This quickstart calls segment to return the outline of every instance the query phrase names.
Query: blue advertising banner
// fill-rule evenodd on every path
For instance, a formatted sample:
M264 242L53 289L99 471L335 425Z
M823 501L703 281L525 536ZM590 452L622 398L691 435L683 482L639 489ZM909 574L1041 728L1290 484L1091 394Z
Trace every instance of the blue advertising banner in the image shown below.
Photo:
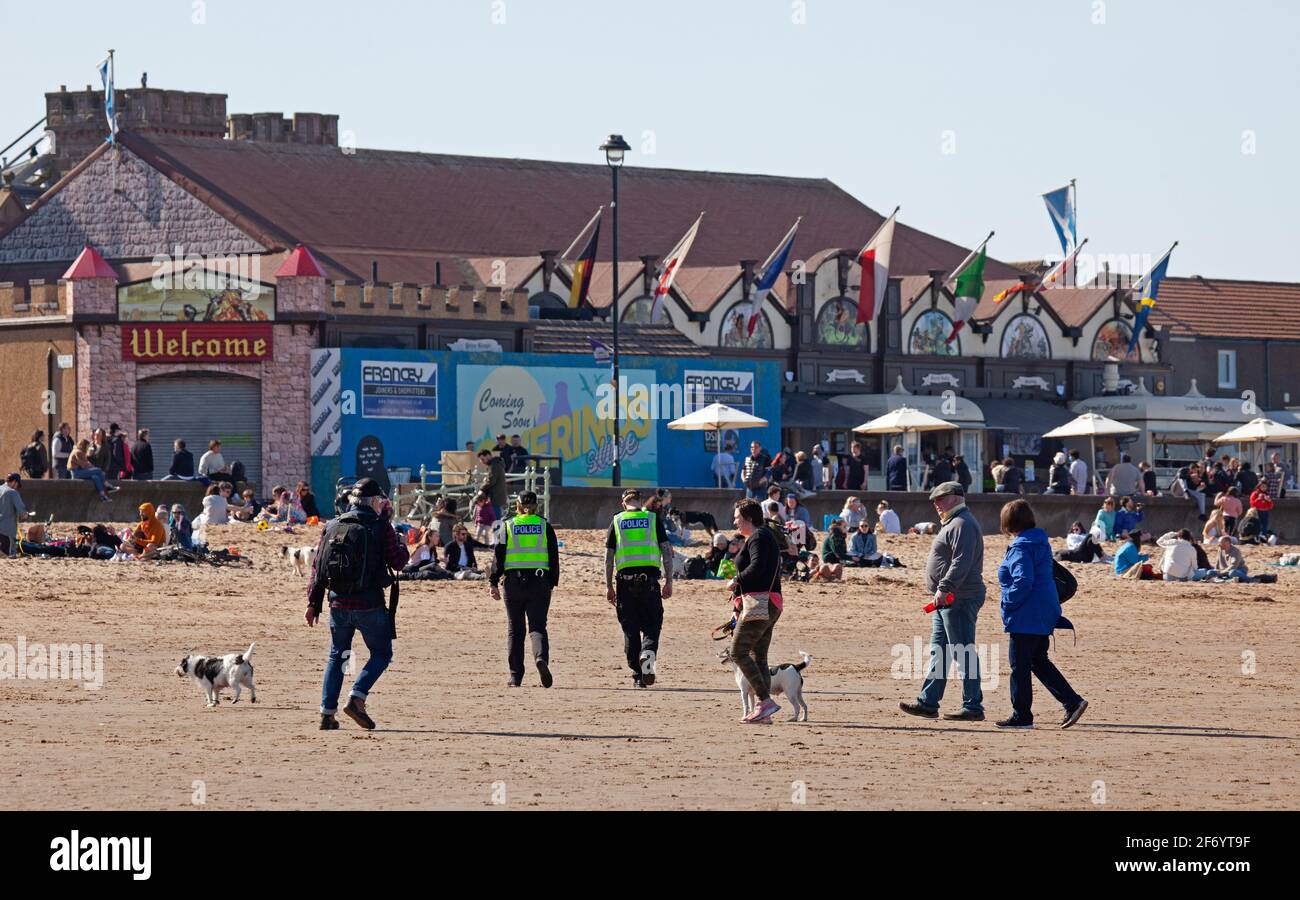
M329 371L337 373L337 388L322 390L312 419L334 413L324 405L336 403L339 422L336 463L312 469L319 474L318 497L333 495L326 478L369 476L387 484L392 469L406 469L417 478L420 465L438 469L441 451L494 446L497 433L517 434L533 454L560 457L565 485L609 485L612 471L612 390L609 368L595 363L590 355L436 351L365 348L334 349ZM622 453L623 482L630 485L705 486L712 484L713 444L696 432L669 431L667 422L694 407L688 386L701 390L705 402L725 402L769 420L769 427L724 434L724 450L737 441L736 460L744 456L749 440L758 440L774 454L780 447L780 398L784 363L764 360L624 357L622 365L624 403ZM438 404L439 394L457 399L450 404Z
M560 457L565 485L608 485L612 474L614 393L609 382L609 369L590 367L550 367L503 365L457 366L458 389L457 446L472 442L477 446L494 446L496 434L517 435L533 455ZM654 485L658 477L657 430L651 409L642 409L633 399L655 385L654 370L626 369L622 372L625 396L620 459L623 482L630 485Z

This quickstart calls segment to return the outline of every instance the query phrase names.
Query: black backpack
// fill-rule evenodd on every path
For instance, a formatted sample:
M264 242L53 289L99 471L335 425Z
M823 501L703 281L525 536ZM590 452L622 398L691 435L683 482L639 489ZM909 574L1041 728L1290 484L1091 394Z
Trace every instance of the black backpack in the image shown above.
M1053 560L1053 576L1057 588L1059 602L1063 604L1073 597L1079 588L1077 580L1070 570L1057 561Z
M384 587L382 552L378 535L354 513L349 512L330 523L326 531L319 571L324 578L330 591L340 596L352 596L373 588Z
M230 468L230 477L232 482L237 485L246 481L246 470L244 465L241 461L235 460Z
M706 559L701 556L687 558L683 568L683 578L693 580L706 578L708 568Z
M36 444L29 444L20 451L20 462L22 470L30 477L36 479L42 478L46 472L41 460L40 452Z

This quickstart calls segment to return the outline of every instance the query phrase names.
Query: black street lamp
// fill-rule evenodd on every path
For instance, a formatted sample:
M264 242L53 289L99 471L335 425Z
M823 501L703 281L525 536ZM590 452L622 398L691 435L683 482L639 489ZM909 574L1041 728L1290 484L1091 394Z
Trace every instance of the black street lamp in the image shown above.
M612 174L612 307L613 326L612 375L615 393L613 458L612 467L612 486L621 486L620 442L621 438L621 390L619 370L619 276L618 272L619 258L618 235L618 175L630 146L620 134L611 134L608 139L600 148L604 153Z

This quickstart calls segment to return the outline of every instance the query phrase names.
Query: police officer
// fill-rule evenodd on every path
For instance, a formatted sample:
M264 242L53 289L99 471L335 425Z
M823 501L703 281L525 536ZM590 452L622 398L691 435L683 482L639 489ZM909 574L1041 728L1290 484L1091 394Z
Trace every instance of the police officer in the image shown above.
M642 508L641 493L635 489L627 489L622 494L623 511L614 516L608 536L605 562L608 602L615 607L624 635L624 649L635 687L646 687L654 684L658 645L663 619L663 599L672 595L672 552L661 516ZM662 592L659 581L662 574L664 581Z
M505 604L508 623L507 644L509 674L508 687L520 687L524 671L524 637L526 620L532 653L543 687L550 688L554 682L549 666L549 642L546 622L552 591L559 581L558 543L553 529L547 520L537 513L537 495L531 491L524 491L517 499L517 514L503 524L503 538L495 546L495 564L490 575L491 597L498 602L502 599L499 585L503 577L505 584Z

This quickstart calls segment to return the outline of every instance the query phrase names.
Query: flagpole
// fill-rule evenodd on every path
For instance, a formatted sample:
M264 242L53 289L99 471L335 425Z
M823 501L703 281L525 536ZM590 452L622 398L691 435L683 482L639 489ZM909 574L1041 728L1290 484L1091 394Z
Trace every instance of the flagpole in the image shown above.
M116 135L117 131L115 98L113 98L113 116L109 123L110 127L109 142L113 145L112 164L112 189L115 194L118 190L118 152L116 142ZM108 84L105 89L105 102L109 103L110 95L114 90L115 60L114 61L115 50L110 48L108 52L109 74Z
M765 274L768 267L772 262L798 227L801 222L803 217L799 216L793 226L783 237L760 267L757 274L760 277Z
M605 206L602 204L594 215L580 231L571 244L560 256L560 260L565 260L586 234L601 215Z
M1178 246L1180 242L1176 240L1166 253L1159 257L1156 263L1132 286L1131 290L1136 290L1140 287L1145 290L1147 280L1154 271L1165 259L1171 255L1174 249Z
M987 244L995 234L995 231L990 231L989 235L972 250L959 266L955 268L941 284L946 285L953 280L954 276L960 273L965 267Z
M1078 231L1077 188L1076 179L1072 178L1070 181L1072 209L1074 214L1074 232L1071 237L1073 242L1076 238ZM1074 286L1078 287L1077 278L1077 266L1074 273ZM1071 247L1076 252L1083 245L1078 243L1077 247Z
M854 261L860 261L863 253L869 248L871 244L879 235L890 220L894 219L901 208L901 205L897 205L893 211L884 221L872 235L868 240L859 253Z

